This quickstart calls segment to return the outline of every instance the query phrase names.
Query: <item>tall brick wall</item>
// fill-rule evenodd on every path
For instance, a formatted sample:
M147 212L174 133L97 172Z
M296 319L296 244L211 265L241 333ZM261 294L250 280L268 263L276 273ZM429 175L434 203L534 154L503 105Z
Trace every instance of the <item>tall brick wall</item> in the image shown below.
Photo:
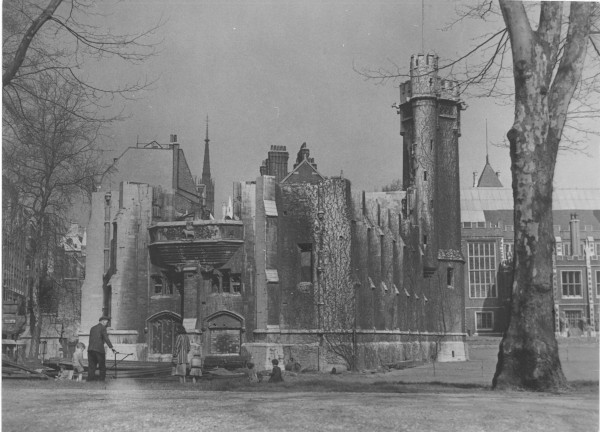
M121 197L122 207L114 219L118 232L116 237L117 241L116 273L111 277L111 286L112 290L111 301L112 318L111 327L117 330L136 330L140 336L144 334L145 322L149 299L149 266L147 257L148 251L147 247L149 239L148 228L151 222L153 188L145 184L136 184L124 183Z
M105 204L105 192L96 192L92 194L90 218L87 229L86 270L86 276L82 288L81 319L81 326L80 331L84 332L88 332L90 328L98 323L98 319L102 314L104 294L103 289L104 266L105 226L106 209ZM112 190L110 199L111 205L109 206L110 216L110 220L118 212L119 206L119 193Z

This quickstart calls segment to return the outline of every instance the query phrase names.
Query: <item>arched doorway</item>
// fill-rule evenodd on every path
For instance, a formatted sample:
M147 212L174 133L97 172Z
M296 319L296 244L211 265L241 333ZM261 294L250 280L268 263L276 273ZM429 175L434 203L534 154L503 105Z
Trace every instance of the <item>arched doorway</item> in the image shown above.
M208 351L211 355L224 355L239 354L241 349L242 337L242 333L244 330L244 320L242 316L230 311L219 311L206 318L205 320L209 338Z
M148 337L148 348L150 354L170 354L173 352L174 342L176 338L176 334L175 329L177 324L182 322L181 316L173 312L168 311L164 311L156 314L147 319Z

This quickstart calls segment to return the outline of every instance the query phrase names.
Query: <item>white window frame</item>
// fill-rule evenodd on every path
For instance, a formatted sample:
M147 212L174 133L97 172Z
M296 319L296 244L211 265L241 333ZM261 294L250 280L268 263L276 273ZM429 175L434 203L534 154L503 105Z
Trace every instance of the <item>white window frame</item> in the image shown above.
M564 310L565 316L569 325L569 327L574 328L578 328L580 320L585 317L583 310L579 309L574 309L572 310ZM577 316L574 316L568 317L569 314L575 315Z
M555 250L556 256L563 256L563 245L561 237L557 236L555 238Z
M496 242L492 241L469 241L467 247L468 251L469 293L469 298L498 298L497 282L496 278L497 274ZM483 255L479 253L483 248ZM491 250L485 248L490 246ZM474 256L473 252L478 252Z
M483 331L493 331L494 327L494 312L492 311L476 311L475 314L475 324L476 332ZM480 328L478 325L479 322L478 317L480 315L489 315L490 317L490 327L484 327Z
M583 289L582 270L561 270L561 277L560 281L561 285L561 294L562 298L583 298ZM579 274L579 281L575 282L567 281L566 284L567 286L572 285L575 287L579 284L579 294L573 295L568 295L570 294L565 295L565 286L564 275L569 273L574 274Z
M503 244L503 248L504 258L507 262L513 259L514 253L514 242L506 242L506 240Z

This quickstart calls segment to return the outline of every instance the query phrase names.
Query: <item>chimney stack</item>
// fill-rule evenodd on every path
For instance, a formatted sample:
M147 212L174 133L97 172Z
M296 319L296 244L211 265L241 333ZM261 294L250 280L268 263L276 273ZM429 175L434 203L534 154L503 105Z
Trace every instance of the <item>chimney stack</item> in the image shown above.
M580 255L580 222L576 213L572 213L571 218L569 222L570 226L571 252L571 255L578 256Z

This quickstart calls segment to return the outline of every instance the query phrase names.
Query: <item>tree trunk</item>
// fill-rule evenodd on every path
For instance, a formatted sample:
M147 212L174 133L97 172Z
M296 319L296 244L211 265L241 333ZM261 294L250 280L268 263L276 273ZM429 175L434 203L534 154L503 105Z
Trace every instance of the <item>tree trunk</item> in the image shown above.
M39 256L33 256L33 272L29 294L29 325L31 340L28 356L29 360L35 360L38 356L41 332L42 321L40 299L40 285L41 281L40 272L41 265Z
M493 381L494 388L523 388L533 390L554 390L566 387L566 380L562 370L555 336L552 262L554 250L552 191L555 165L568 105L581 74L589 29L589 17L591 10L582 4L572 3L568 34L560 64L552 83L554 67L558 53L563 2L549 2L542 5L538 30L533 32L521 2L499 0L510 37L513 60L515 91L515 117L513 126L507 135L510 143L515 235L514 281L512 287L510 323L500 345L496 371Z

